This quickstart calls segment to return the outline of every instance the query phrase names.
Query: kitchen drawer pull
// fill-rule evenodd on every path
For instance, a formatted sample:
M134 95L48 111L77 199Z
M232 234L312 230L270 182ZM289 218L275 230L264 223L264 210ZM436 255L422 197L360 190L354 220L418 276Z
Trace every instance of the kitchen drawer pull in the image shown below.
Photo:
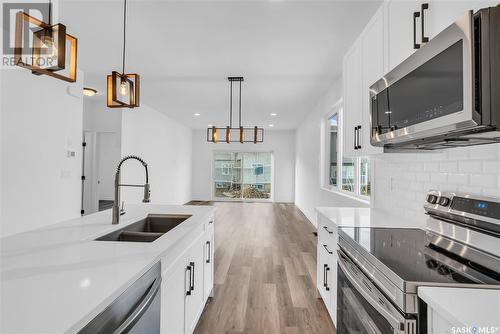
M416 40L417 39L416 34L416 21L420 16L420 12L414 12L413 15L413 35L414 49L418 49L420 48L420 44L417 43Z
M206 263L210 263L211 261L211 245L210 241L208 241L206 242L207 246L208 254L207 258Z
M324 281L323 285L326 289L327 286L326 279L326 272L327 264L324 264L323 277L323 281Z
M326 276L325 282L325 286L327 292L328 290L329 292L330 288L328 285L328 271L330 270L329 266L326 265L325 278Z
M329 254L333 254L333 252L328 249L326 244L323 244L323 246L328 253Z
M357 149L361 149L362 148L360 142L360 134L361 126L360 124L357 128Z
M188 291L186 291L186 294L187 296L191 295L191 290L192 274L192 268L189 264L186 269L186 271L189 271L189 284Z
M354 138L353 138L354 140L354 150L357 150L357 126L355 126L354 129L354 134L353 132Z
M190 282L190 290L193 291L195 290L195 264L194 262L190 262L190 267L192 267L192 282Z
M429 37L425 37L425 10L428 10L429 6L429 4L427 3L423 3L421 6L421 29L422 39L422 43L426 43L429 42Z
M333 231L328 230L328 227L327 226L323 226L323 227L329 234L333 234Z

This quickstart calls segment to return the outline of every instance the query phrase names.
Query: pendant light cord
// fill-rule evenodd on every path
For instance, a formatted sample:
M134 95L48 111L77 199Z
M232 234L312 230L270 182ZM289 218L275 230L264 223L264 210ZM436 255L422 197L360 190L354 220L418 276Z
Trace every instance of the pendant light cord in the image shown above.
M52 5L51 0L49 0L48 3L48 23L50 27L52 23L52 12L51 8L52 10Z
M126 37L126 14L127 4L127 0L124 0L124 5L123 24L123 44L122 63L122 74L125 74L125 63Z
M241 111L241 86L242 84L240 80L239 83L239 125L241 129L242 120L241 117L242 116Z
M229 125L232 129L232 113L233 97L232 95L233 91L233 83L234 82L230 81L230 114Z

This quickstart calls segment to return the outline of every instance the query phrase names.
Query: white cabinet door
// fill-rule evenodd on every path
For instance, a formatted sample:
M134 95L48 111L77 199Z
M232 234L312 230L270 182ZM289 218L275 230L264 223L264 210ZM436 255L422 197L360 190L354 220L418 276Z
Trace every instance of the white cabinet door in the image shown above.
M343 152L345 157L354 157L359 155L359 152L356 148L356 128L362 124L362 111L361 90L362 80L361 57L361 51L359 38L345 56L343 63L343 111L342 115L343 143Z
M178 260L176 264L172 266L170 270L163 274L163 280L161 290L161 332L165 334L180 334L184 333L185 315L185 307L186 293L189 288L186 260L184 257L182 259Z
M204 248L205 246L204 257L204 269L203 274L204 296L204 300L212 296L213 289L214 261L213 262L214 256L214 243L213 224L210 224L206 233Z
M415 51L413 37L414 28L413 23L413 13L421 10L421 2L417 1L405 1L393 0L387 3L387 8L386 12L387 16L388 42L388 72L411 55ZM416 30L417 43L420 43L421 39L420 19L417 19Z
M361 46L362 54L361 58L362 64L362 88L361 92L362 110L362 126L360 130L359 151L361 155L369 155L383 153L383 148L373 146L370 144L371 134L371 113L370 86L380 79L385 74L386 68L385 64L386 46L384 31L384 14L385 8L381 7L370 21L361 36Z
M195 242L189 251L188 260L188 265L191 269L190 285L191 285L190 293L186 298L186 304L185 308L186 318L186 326L185 333L192 333L194 330L205 303L203 288L204 288L203 281L204 260L205 240L203 236Z
M454 22L458 18L464 14L469 10L475 11L482 8L493 6L495 6L500 3L499 1L487 1L483 0L479 1L453 1L431 0L429 3L429 8L425 14L425 30L431 38L436 36L440 32Z
M319 239L318 241L317 254L317 287L321 297L327 309L330 310L331 308L331 298L330 289L328 286L329 281L328 278L329 273L328 272L328 267L329 263L327 255ZM331 273L330 276L331 279Z

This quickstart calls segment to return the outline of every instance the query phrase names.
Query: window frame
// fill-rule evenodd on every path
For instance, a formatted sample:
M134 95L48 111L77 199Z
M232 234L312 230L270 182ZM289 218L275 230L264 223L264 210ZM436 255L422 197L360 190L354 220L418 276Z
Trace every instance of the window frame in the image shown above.
M321 189L343 195L365 203L369 205L373 196L371 191L369 196L361 194L361 161L367 158L369 165L370 190L373 190L373 160L368 156L345 157L353 160L354 166L354 191L343 190L343 186L342 169L344 161L343 135L344 127L343 102L340 98L323 118L322 122L321 141L322 153L321 170ZM330 119L336 114L337 116L337 185L330 185L330 167L331 163L330 156L331 130Z
M212 150L211 165L211 179L210 183L211 191L210 189L211 196L213 201L242 202L274 202L275 180L275 159L273 150L253 150L249 149L235 150L230 150L219 149L215 150ZM271 190L271 196L268 198L245 198L241 196L236 198L222 197L217 197L215 190L215 158L218 153L238 153L242 155L242 159L245 153L267 153L271 155L271 180L270 184ZM243 192L243 185L245 184L243 181L243 175L241 174L240 186ZM241 172L242 174L244 167L242 161Z

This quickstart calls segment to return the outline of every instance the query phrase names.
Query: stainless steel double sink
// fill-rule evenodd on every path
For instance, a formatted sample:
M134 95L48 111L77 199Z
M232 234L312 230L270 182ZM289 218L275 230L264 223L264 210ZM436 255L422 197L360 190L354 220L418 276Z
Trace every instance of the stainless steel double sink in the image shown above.
M177 214L149 214L146 218L126 226L117 230L95 239L98 241L111 241L134 242L152 242L177 226L186 220L191 217L191 215Z

